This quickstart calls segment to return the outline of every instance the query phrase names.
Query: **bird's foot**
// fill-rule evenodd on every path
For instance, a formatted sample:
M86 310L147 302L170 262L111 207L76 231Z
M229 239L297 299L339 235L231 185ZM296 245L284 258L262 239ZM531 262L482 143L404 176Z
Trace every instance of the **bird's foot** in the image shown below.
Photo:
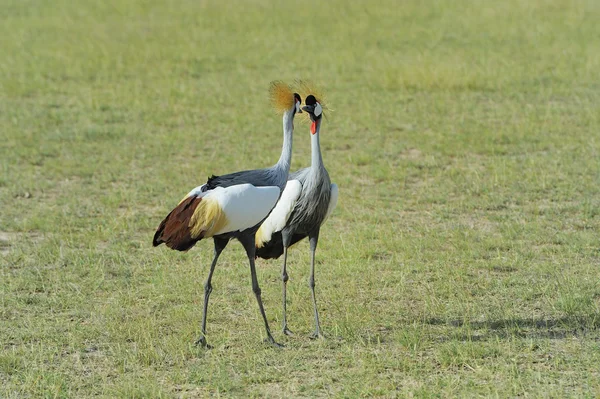
M200 346L207 349L212 349L213 347L207 343L207 341L204 335L203 334L195 343L195 345Z
M289 329L287 326L284 326L282 331L284 335L290 336L294 336L294 333L290 330Z
M322 339L322 340L326 339L325 335L319 330L318 330L314 332L309 336L309 338L314 340L315 339Z
M276 348L282 348L285 346L281 344L280 344L274 340L275 339L271 336L269 336L263 341L266 343Z

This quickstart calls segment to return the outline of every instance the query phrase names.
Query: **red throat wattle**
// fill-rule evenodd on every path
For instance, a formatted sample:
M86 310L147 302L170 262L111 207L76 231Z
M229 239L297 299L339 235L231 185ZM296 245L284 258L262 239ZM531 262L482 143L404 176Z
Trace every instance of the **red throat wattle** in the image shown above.
M313 134L313 136L316 132L316 128L317 126L315 121L313 121L310 128L311 134Z

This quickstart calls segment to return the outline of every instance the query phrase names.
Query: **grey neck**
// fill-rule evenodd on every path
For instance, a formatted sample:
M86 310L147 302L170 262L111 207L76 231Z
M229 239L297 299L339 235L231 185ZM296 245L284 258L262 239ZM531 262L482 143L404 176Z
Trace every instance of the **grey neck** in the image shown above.
M322 118L316 121L316 130L315 134L311 134L311 168L315 169L323 167L323 163L321 154L319 138L321 122L322 122Z
M290 169L292 153L293 133L293 124L295 113L295 107L285 112L283 116L283 135L284 133L283 141L282 152L280 157L275 167L286 174L286 179Z

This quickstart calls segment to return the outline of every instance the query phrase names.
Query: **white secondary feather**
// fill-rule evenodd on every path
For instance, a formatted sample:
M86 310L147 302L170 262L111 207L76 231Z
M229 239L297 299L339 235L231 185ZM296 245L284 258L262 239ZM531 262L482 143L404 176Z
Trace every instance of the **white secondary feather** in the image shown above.
M330 201L328 207L327 212L323 221L323 223L326 221L336 207L338 198L338 186L334 183L332 184L331 185L331 190Z
M279 197L280 191L279 187L274 186L256 187L251 184L241 184L224 188L219 186L208 192L205 197L217 200L220 206L227 218L228 222L223 228L214 234L221 234L240 230L241 231L254 226L266 217L276 204Z
M270 241L272 234L282 230L285 226L300 195L302 190L302 186L299 180L289 180L277 204L266 220L262 224L260 228L261 232L261 239L265 242Z

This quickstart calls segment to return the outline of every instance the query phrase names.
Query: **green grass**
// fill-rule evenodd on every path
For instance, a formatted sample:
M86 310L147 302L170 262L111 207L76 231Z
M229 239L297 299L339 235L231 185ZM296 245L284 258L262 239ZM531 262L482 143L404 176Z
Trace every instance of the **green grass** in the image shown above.
M598 160L600 153L600 4L593 0L469 1L294 2L238 1L132 1L3 0L0 16L0 397L260 397L407 397L495 396L500 397L600 396L600 187ZM317 259L317 294L327 341L311 341L312 311L307 280L309 269L307 243L298 245L289 258L288 310L292 339L281 335L280 262L258 262L266 310L276 338L287 345L282 351L267 347L242 247L234 242L223 255L213 282L208 331L213 350L197 349L203 290L213 245L203 241L187 254L151 247L151 237L160 220L185 193L209 175L274 164L281 148L281 121L268 107L267 90L270 80L309 78L324 86L332 109L321 132L324 160L341 193L337 211L322 230ZM297 123L292 169L309 164L308 126Z

